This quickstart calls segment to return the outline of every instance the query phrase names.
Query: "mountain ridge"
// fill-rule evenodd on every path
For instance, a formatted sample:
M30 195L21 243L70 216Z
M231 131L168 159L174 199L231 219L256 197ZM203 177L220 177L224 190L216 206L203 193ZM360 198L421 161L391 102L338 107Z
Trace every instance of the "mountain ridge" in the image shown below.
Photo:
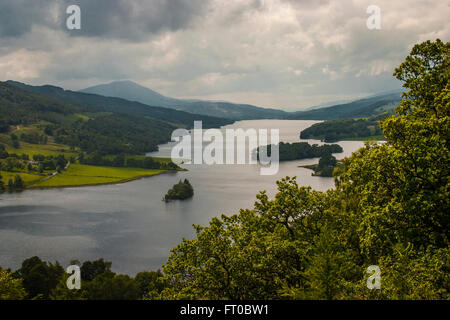
M224 101L213 101L194 99L180 99L167 97L149 88L140 85L130 80L116 81L106 84L102 84L86 88L77 92L96 94L111 97L115 97L138 102L149 105L155 105L192 113L236 120L264 119L273 118L285 118L288 113L282 110L258 107L253 105L233 103Z
M100 94L85 92L90 90L73 91L64 89L53 85L33 86L10 80L8 83L18 86L26 90L58 99L65 102L102 108L106 111L119 112L143 116L148 116L158 119L186 124L187 119L191 126L194 120L200 120L204 121L204 127L217 127L239 120L266 119L313 120L328 120L358 118L370 117L384 112L393 110L401 100L401 90L393 90L375 94L348 102L317 108L291 112L273 109L260 108L255 106L217 101L183 100L167 97L157 92L139 85L129 80L112 82L106 85L99 85L94 87ZM135 91L140 91L159 100L160 104L171 104L173 107L150 105L140 102L139 95ZM133 88L126 94L114 92L116 86L121 93L127 87ZM107 96L111 94L126 96L126 98ZM176 106L181 100L183 105Z
M391 111L401 102L401 91L385 94L378 94L367 97L342 104L339 104L327 107L305 111L299 111L290 113L287 119L294 120L335 120L340 119L363 118L378 115L387 111Z
M370 95L359 99L344 101L324 106L319 106L311 107L305 110L290 112L277 109L263 108L247 104L240 104L221 101L195 100L171 98L129 80L122 81L114 81L107 84L102 84L90 87L79 91L79 92L95 94L111 97L115 97L138 102L150 105L156 105L167 108L198 114L213 116L235 120L268 119L287 119L310 120L327 120L364 117L372 116L380 113L383 108L390 110L394 108L396 104L400 102L402 90L397 89Z
M130 101L125 99L112 97L107 97L95 94L85 93L76 91L66 90L60 87L51 85L35 86L28 85L17 81L8 80L6 83L16 86L25 90L31 92L50 97L71 104L96 108L106 112L123 113L135 116L143 116L165 121L181 124L188 127L193 127L194 121L203 121L204 128L213 127L219 127L233 122L229 119L220 118L204 115L199 115L177 110L156 106L150 106L134 101Z

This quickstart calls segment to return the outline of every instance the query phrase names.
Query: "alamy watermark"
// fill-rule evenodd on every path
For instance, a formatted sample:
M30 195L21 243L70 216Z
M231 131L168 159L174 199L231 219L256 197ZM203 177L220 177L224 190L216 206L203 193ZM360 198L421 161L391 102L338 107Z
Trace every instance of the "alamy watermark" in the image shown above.
M81 271L79 266L77 265L71 265L67 267L66 272L66 273L71 274L67 279L66 281L66 285L69 290L72 290L77 289L77 290L81 289Z
M66 20L66 26L68 30L81 30L81 10L80 6L76 5L69 5L66 10L66 14L69 15ZM377 5L369 5L366 10L366 14L370 14L366 21L366 25L369 30L381 30L381 8Z
M369 5L365 13L370 14L366 22L366 25L369 30L380 30L381 28L381 10L379 6L375 5Z
M171 155L173 163L200 164L205 164L209 165L220 164L260 164L260 175L273 175L277 173L279 168L279 129L270 129L270 144L268 137L268 129L225 129L225 137L222 130L216 129L202 130L202 121L194 121L194 128L191 133L185 129L177 129L172 134L172 141L178 143L172 148ZM259 148L258 156L254 156L257 147L271 145L271 148Z
M366 284L368 289L381 289L381 271L378 265L372 265L367 268L366 273L371 275L367 278Z
M66 25L67 29L72 30L80 30L81 28L81 10L79 6L77 5L71 5L67 7L66 12L69 15L66 20Z

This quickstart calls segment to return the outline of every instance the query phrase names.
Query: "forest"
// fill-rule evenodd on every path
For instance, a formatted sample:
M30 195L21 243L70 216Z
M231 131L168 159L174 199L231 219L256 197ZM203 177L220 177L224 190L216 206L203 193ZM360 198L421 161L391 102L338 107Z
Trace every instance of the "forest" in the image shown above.
M27 126L41 123L45 128L47 136L51 137L58 143L65 144L73 148L78 147L89 153L95 151L105 154L114 154L123 152L132 153L141 153L157 150L157 144L170 141L170 134L177 126L161 120L124 114L106 114L93 107L83 107L62 102L54 99L28 92L18 87L5 83L0 83L0 122L5 123L9 126ZM42 138L35 141L30 141L30 135L24 134L21 140L29 142L43 142Z
M288 119L307 120L334 120L360 118L366 118L378 115L385 112L391 112L401 100L401 92L383 94L357 100L347 103L305 111L299 111L291 113L287 117Z
M350 140L363 138L368 139L372 137L377 138L383 138L382 132L379 126L379 121L382 119L383 115L379 115L364 119L354 119L332 120L327 121L314 124L301 132L300 137L302 139L318 139L327 142L334 142L342 140Z

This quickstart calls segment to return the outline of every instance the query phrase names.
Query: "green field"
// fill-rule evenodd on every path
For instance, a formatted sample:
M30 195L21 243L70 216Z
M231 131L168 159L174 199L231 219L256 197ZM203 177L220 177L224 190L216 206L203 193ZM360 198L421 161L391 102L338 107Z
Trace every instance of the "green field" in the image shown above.
M69 169L53 176L48 175L54 172L46 171L42 174L22 172L1 172L3 182L7 185L8 179L14 179L15 175L19 175L25 183L26 188L41 188L64 187L83 186L120 183L166 172L166 170L120 167L113 167L97 166L77 164L71 164ZM55 156L63 154L66 159L77 156L76 151L70 150L68 146L51 142L44 144L32 144L20 141L20 148L13 148L11 138L5 134L0 134L0 142L4 145L7 152L11 154L14 153L18 155L27 154L31 160L34 155L39 154L46 156ZM37 126L16 128L15 133L18 135L25 132L29 133L37 130ZM156 162L165 163L171 162L171 158L154 158ZM128 158L142 159L146 156L134 155L129 155Z
M166 170L157 170L133 168L123 168L107 167L73 164L68 170L54 176L44 181L34 184L29 187L34 188L61 187L81 186L117 183L125 182L143 177L164 173Z
M46 156L56 156L62 153L66 158L70 158L72 156L76 156L76 152L70 150L68 146L60 144L49 142L46 144L32 144L20 141L20 148L13 148L10 144L4 143L5 148L7 152L11 154L14 153L19 155L22 154L28 154L32 159L33 155L40 154ZM5 135L1 135L4 137L0 137L5 141Z
M46 177L45 175L33 174L26 173L22 172L11 172L1 171L0 173L2 177L3 183L7 184L9 179L13 180L16 175L19 175L25 183L27 185L33 184L34 183Z

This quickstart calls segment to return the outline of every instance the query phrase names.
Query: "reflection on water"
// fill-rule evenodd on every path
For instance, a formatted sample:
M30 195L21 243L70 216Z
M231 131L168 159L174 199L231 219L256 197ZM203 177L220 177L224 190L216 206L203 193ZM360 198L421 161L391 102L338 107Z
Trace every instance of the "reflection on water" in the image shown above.
M317 158L281 163L278 174L271 176L260 176L258 165L184 165L190 171L159 175L123 184L89 187L42 190L31 190L20 193L0 194L0 266L17 268L24 259L36 255L46 260L59 261L65 266L73 259L85 260L103 258L113 262L113 270L122 273L134 274L140 271L159 268L166 260L172 247L179 243L183 237L189 238L194 235L192 224L207 224L212 216L238 213L239 208L252 208L257 191L266 190L271 197L276 193L275 181L286 176L296 176L300 185L308 185L317 190L325 190L333 187L333 178L311 177L311 170L297 167L301 165L317 163ZM289 142L299 141L300 131L318 121L284 120L255 120L238 122L225 128L260 128L265 129L280 128L280 141ZM181 202L164 203L161 198L173 184L187 177L194 186L194 198ZM340 143L345 153L335 155L338 159L347 156L362 146L362 142L345 141ZM171 144L162 145L157 155L169 157ZM315 140L305 140L311 143L321 143Z

